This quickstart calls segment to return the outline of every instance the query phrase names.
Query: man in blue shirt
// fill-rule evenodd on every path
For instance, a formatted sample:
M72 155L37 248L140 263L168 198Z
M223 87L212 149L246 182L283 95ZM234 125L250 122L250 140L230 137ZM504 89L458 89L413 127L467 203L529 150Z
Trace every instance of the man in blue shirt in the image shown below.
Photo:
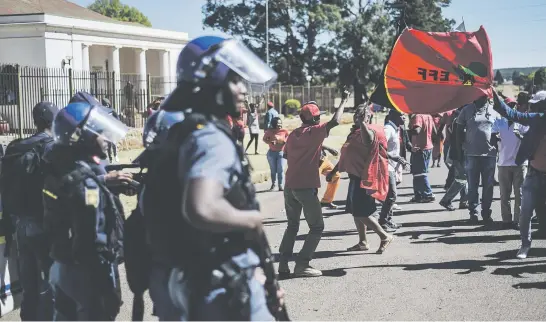
M279 117L279 114L275 108L273 103L271 102L267 102L268 110L265 115L264 120L264 127L266 130L272 128L272 124L271 123L274 118Z

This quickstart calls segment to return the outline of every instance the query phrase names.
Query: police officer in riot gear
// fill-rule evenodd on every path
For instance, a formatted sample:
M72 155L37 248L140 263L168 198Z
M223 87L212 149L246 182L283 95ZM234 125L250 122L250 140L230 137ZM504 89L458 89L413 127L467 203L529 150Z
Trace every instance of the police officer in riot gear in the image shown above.
M247 242L263 238L262 219L258 209L249 204L255 201L244 153L234 140L225 119L228 115L239 116L246 92L245 81L270 85L276 80L276 73L272 70L243 45L234 40L217 37L199 37L187 44L180 54L177 66L178 86L161 107L165 110L186 110L186 120L171 127L166 141L159 150L157 163L149 170L143 199L145 215L150 238L153 262L150 293L160 320L274 320L266 301L266 293L261 282L260 259ZM233 205L240 204L236 196L242 196L248 204L242 207Z
M51 320L53 311L53 302L48 280L49 272L52 261L49 256L49 239L43 228L43 217L42 190L45 166L43 159L43 155L53 142L51 130L53 120L59 108L54 104L49 102L40 102L34 107L32 112L34 121L38 131L35 135L25 139L12 141L7 147L0 183L4 206L4 216L2 220L7 222L11 219L15 222L19 265L19 276L23 291L23 298L21 306L20 316L22 321L45 320Z
M100 105L93 105L86 102L76 102L68 105L57 114L53 123L53 134L55 142L51 150L45 156L49 164L49 170L44 183L44 203L45 207L44 224L52 239L51 257L55 260L50 271L50 282L52 286L55 300L54 320L114 320L119 311L121 300L120 295L117 291L117 261L121 252L123 218L111 192L106 184L130 184L130 175L106 175L99 161L106 158L107 143L115 143L124 137L128 129L125 125L111 116Z
M126 275L129 287L134 295L133 299L132 318L133 321L142 321L144 312L144 294L149 288L151 264L150 248L147 238L147 234L143 214L143 204L142 195L146 188L146 174L144 170L149 168L153 162L156 155L156 151L165 140L167 135L167 131L171 126L184 120L184 112L180 111L168 111L160 110L155 112L148 118L143 131L143 145L146 149L132 162L142 169L141 174L135 175L135 179L141 183L137 208L134 209L125 223L124 236L124 255Z

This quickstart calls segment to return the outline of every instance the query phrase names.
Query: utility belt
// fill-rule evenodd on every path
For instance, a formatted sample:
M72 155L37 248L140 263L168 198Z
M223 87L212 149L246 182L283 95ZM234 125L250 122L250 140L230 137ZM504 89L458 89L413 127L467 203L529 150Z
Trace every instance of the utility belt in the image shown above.
M241 321L250 320L250 301L251 295L249 281L253 276L255 271L255 267L241 268L238 263L233 260L234 255L241 254L246 251L246 247L244 248L232 245L236 243L226 243L217 247L208 254L195 258L183 268L178 267L171 269L168 284L169 294L174 305L184 312L189 316L189 320L198 319L190 309L196 307L194 303L202 301L212 290L222 288L226 290L227 302L229 315L225 320L237 320Z

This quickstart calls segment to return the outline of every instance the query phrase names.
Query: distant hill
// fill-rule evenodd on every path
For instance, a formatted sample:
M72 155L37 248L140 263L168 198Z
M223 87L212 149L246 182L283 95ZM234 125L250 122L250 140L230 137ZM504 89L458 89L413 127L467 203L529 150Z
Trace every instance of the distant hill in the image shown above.
M523 67L517 68L519 67L511 68L506 68L498 69L501 73L505 79L511 79L512 77L513 72L516 71L523 73L525 75L527 75L543 67L541 66L537 67ZM495 75L497 70L494 70L494 75Z

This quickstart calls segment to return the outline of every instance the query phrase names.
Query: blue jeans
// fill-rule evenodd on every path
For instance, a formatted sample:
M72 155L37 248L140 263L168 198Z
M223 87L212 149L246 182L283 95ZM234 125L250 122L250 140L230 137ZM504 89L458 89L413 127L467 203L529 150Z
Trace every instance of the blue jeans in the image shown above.
M460 192L460 202L467 202L467 178L465 168L462 161L454 160L452 162L452 169L454 173L454 179L441 201L443 203L447 204L451 204L456 195Z
M519 220L521 240L522 240L522 246L531 246L531 219L534 211L541 214L546 210L546 205L544 201L546 197L546 175L537 171L530 167L526 177L524 181L522 191L523 189L521 212ZM541 230L546 228L546 224L544 224L544 218L539 218L539 229Z
M432 148L427 150L423 150L412 152L410 159L411 165L411 172L413 176L413 186L415 199L418 200L433 196L430 184L428 178L428 171L432 152Z
M276 152L276 151L269 150L267 153L267 159L269 163L271 174L271 179L274 185L277 181L280 187L283 183L284 170L283 167L283 152L281 151ZM278 177L278 182L277 180Z
M480 181L480 175L483 186L482 191L482 197L481 212L482 218L491 218L491 206L493 198L494 179L496 168L496 157L478 156L466 156L466 168L468 184L468 192L469 210L470 216L475 216L478 214L479 198L479 194L478 190Z

